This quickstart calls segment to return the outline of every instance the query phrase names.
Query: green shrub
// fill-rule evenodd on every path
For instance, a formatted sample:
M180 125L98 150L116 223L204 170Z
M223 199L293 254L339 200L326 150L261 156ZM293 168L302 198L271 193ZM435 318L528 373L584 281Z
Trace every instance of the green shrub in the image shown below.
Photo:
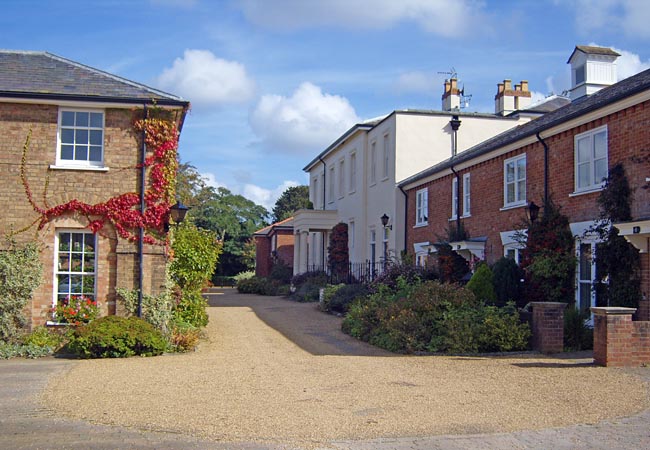
M497 300L496 294L494 289L493 280L493 273L489 266L485 263L480 263L469 281L466 287L473 292L476 298L484 302L489 305L495 305Z
M31 298L34 291L40 284L43 270L39 257L39 247L34 241L21 246L11 239L6 239L6 249L0 251L0 341L9 342L15 340L26 323L24 312L28 302Z
M329 301L329 311L340 313L346 313L348 310L351 303L358 298L362 298L368 295L369 291L368 287L362 284L351 284L349 285L344 285L332 295Z
M291 299L300 302L315 302L319 301L320 293L320 289L324 287L324 285L319 283L306 282L298 287L296 291L291 295Z
M202 296L200 292L194 291L182 291L180 300L173 309L173 317L176 322L184 322L200 328L205 327L208 323L209 318L205 308L208 306L206 299Z
M84 326L78 328L72 333L68 348L75 354L83 358L105 358L160 355L166 350L167 343L162 333L144 320L136 317L107 316L98 319Z
M23 345L42 347L48 347L55 351L61 348L67 340L65 333L67 330L62 331L58 329L54 329L41 326L35 328L32 332L24 336L22 340Z
M323 287L327 284L328 278L326 273L322 271L315 271L311 272L307 272L295 275L292 277L291 284L293 286L297 289L301 285L309 282L310 283L317 284Z
M214 232L198 228L189 221L186 221L174 228L172 242L173 258L170 265L170 275L173 281L183 290L200 290L213 273L222 250L222 244Z
M283 284L289 284L293 276L293 267L286 265L281 262L277 262L273 264L269 277L273 280L275 280Z
M504 306L507 302L514 301L520 307L525 307L522 289L523 272L514 260L506 257L501 257L492 268L494 289L496 296L496 306Z
M510 302L506 306L501 308L490 306L485 308L482 327L479 337L479 348L484 352L505 352L518 350L522 350L528 347L531 331L529 326L520 322L519 315L514 303Z
M7 359L15 357L24 357L32 359L51 355L54 351L53 347L45 346L44 347L32 344L26 344L8 343L0 342L0 359Z
M346 285L342 284L337 284L335 285L329 285L324 288L323 297L320 301L319 307L322 311L329 312L331 311L330 306L330 301L332 297L340 289Z
M187 323L179 322L173 325L170 339L172 347L177 351L182 352L193 351L198 344L201 336L201 329Z
M428 280L434 280L438 279L438 275L433 267L422 267L409 264L392 263L368 285L371 292L377 292L380 287L387 287L393 290L397 289L398 278L410 284L417 283Z
M289 291L289 286L285 285L278 281L263 277L254 277L250 278L245 278L238 281L237 286L238 293L249 294L253 294L269 296L284 295L288 295Z
M489 307L480 302L469 289L446 283L442 284L434 280L414 285L398 280L397 291L388 287L382 288L377 293L355 300L351 305L342 325L343 331L357 338L391 351L409 353L426 351L452 353L468 353L521 350L526 348L530 332L528 325L519 323L519 317L513 305L503 308Z
M247 271L241 272L236 275L232 277L236 282L239 282L240 280L247 279L251 278L255 276L255 272L251 270L252 271Z
M582 312L573 305L569 305L565 310L564 315L564 346L566 351L575 351L588 350L593 348L593 329L588 323L590 317L590 313L586 311Z
M174 301L170 292L169 283L165 290L160 294L155 296L144 294L142 298L142 318L165 334L169 333L170 322L173 316ZM116 288L118 302L121 301L129 315L133 316L137 316L138 308L138 290L129 290L121 288Z

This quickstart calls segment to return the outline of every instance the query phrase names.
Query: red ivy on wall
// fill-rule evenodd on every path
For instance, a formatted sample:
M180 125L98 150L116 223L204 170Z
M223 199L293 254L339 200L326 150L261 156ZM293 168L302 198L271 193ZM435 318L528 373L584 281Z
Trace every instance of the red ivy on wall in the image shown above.
M69 213L85 216L88 221L88 226L93 233L97 233L108 223L112 224L119 236L130 241L137 241L140 227L144 229L144 242L150 244L165 244L164 229L174 197L177 163L178 129L173 121L160 118L147 118L134 121L134 132L144 133L147 152L144 164L149 182L144 194L145 206L144 212L140 211L140 195L135 192L127 192L111 198L104 202L95 204L88 204L75 199L53 207L48 207L46 199L47 181L43 198L44 206L39 206L35 201L27 180L25 170L28 150L31 137L31 129L24 146L20 174L28 201L40 216L35 222L40 230L53 219Z

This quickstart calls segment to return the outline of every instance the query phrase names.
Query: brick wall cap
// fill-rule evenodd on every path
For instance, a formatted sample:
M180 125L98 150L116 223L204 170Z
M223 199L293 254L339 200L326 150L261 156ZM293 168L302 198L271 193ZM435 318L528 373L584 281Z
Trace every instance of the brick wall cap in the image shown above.
M591 311L596 315L630 315L636 312L637 308L617 307L591 307Z
M568 303L560 302L530 302L529 304L533 309L536 308L546 309L557 308L562 308L562 309L566 308L567 304Z

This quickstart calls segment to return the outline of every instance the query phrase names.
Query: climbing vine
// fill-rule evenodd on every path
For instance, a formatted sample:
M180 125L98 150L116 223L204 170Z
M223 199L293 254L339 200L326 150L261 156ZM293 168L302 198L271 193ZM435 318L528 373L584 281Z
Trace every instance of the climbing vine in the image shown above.
M35 224L41 229L52 220L65 214L73 214L87 218L89 230L97 234L107 223L112 224L119 236L130 241L136 241L138 237L138 229L144 228L144 243L165 245L165 234L164 229L174 197L177 166L177 147L179 134L175 123L171 120L156 116L134 120L133 132L144 136L147 152L144 162L149 181L144 195L145 211L140 211L140 195L135 192L127 192L116 196L98 204L89 204L76 199L51 207L47 204L46 195L49 179L46 179L43 197L43 207L36 203L26 176L26 165L31 137L31 129L26 139L21 160L20 175L28 201L39 216L28 228ZM137 165L133 169L141 169L142 165Z

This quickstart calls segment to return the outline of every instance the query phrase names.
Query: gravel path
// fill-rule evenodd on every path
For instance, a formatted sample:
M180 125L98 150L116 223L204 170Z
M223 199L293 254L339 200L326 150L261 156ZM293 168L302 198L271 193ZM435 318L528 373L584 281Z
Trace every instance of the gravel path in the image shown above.
M43 397L48 407L65 416L100 423L190 434L226 442L252 442L314 447L336 440L503 432L599 422L603 419L630 416L650 406L647 385L629 371L597 367L584 359L561 359L532 355L498 358L466 357L406 357L384 353L340 335L336 344L338 319L318 312L313 305L302 305L275 298L233 295L215 299L211 304L228 305L210 308L209 338L195 353L151 358L81 361L63 375L51 381ZM288 330L302 329L299 335ZM282 333L266 324L274 324Z

